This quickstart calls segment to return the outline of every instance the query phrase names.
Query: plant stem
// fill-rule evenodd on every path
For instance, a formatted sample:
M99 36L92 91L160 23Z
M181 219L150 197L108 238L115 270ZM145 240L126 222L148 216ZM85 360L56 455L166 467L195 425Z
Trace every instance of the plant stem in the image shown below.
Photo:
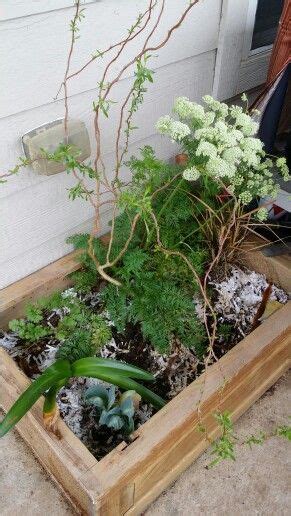
M177 184L168 197L166 201L159 212L156 217L156 220L159 221L169 204L171 202L177 191L185 180L182 178ZM153 228L149 233L147 237L145 248L147 250L149 246L154 232L155 232L155 228Z
M192 231L181 241L175 246L173 247L175 247L186 240L191 236L202 229L205 225L207 225L212 218L214 218L214 215L211 215L207 220L200 225L199 224L199 228L197 228ZM232 201L232 199L226 203L219 208L216 212L216 214L218 213L228 206Z
M45 396L43 408L43 419L44 425L48 430L53 432L57 434L56 424L58 420L59 416L59 412L56 397L58 392L66 383L68 379L63 379L65 380L61 380L51 387L50 387Z

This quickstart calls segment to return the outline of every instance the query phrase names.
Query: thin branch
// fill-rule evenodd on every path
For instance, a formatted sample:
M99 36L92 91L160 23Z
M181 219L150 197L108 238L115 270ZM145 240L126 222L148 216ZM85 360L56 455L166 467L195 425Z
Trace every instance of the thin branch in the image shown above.
M108 53L116 47L123 46L133 40L144 30L148 23L148 20L151 15L151 12L157 4L157 0L154 2L150 1L150 6L146 10L139 18L139 24L148 14L147 20L145 23L138 31L116 43L111 45L106 49L97 53L97 55L93 55L91 59L86 62L82 67L68 76L67 79L69 80L78 75L85 69L100 56L100 57L104 57Z

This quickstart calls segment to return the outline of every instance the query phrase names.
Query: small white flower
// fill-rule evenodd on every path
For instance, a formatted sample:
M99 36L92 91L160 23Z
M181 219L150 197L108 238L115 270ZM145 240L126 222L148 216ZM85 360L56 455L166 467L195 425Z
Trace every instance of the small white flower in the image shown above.
M202 127L204 128L197 129L194 134L194 137L198 140L202 139L203 138L206 140L212 140L216 138L217 132L214 128L215 127Z
M268 211L265 207L261 207L256 213L256 218L261 222L267 219L268 217Z
M204 101L209 108L210 109L215 112L222 118L226 118L228 114L228 106L224 103L222 103L218 101L211 96L206 94L203 98Z
M216 157L217 155L217 147L211 143L206 141L200 141L196 151L197 156L201 156L202 155L206 157Z
M280 171L284 181L287 181L291 179L291 175L290 175L288 166L285 158L283 157L281 157L276 160L276 165Z
M242 204L246 205L250 203L251 202L253 197L249 191L244 191L239 194L239 199L241 200Z
M203 121L205 116L204 107L194 102L192 102L186 97L178 97L175 101L173 111L175 113L182 119L187 120L194 120Z
M243 113L243 110L241 106L233 105L229 107L229 112L232 117L236 119L237 116Z
M156 126L157 131L161 134L170 136L172 140L177 141L181 141L184 137L189 135L191 132L190 128L185 124L179 121L174 120L168 115L162 117L157 121Z
M232 147L225 149L222 155L222 158L229 163L234 164L238 164L243 154L242 150L237 146L236 147Z
M220 146L222 150L226 148L232 147L236 146L237 142L237 140L235 136L233 135L233 131L219 131L218 134L217 138L219 142Z
M173 121L171 125L170 132L171 139L178 142L182 140L187 136L191 134L191 131L189 127L185 124L179 121Z
M198 169L197 168L193 166L193 167L185 169L183 172L183 178L188 181L195 181L200 177L200 173Z
M239 130L237 129L234 129L230 130L230 133L233 138L238 142L240 142L244 137L243 133Z
M241 142L241 147L242 149L251 150L258 152L262 152L263 148L263 143L260 139L252 137L245 137Z
M207 112L206 111L204 117L203 121L204 127L207 127L214 123L215 117L215 113L211 111Z
M244 177L240 174L236 174L232 180L232 184L235 186L240 186L242 185L244 181Z
M216 178L220 177L223 178L230 178L234 176L236 172L236 167L233 165L227 162L219 157L215 157L210 159L205 166L207 172L212 176Z
M260 156L256 154L257 153L252 150L246 149L243 154L242 159L247 165L255 167L260 164Z
M198 164L201 156L205 157L204 171L215 180L222 179L230 190L242 204L248 204L256 197L268 197L275 198L279 189L279 185L275 183L272 171L274 164L272 160L266 157L262 142L254 136L258 128L258 124L239 106L228 106L216 100L210 96L205 96L204 101L208 108L207 110L185 97L180 97L175 101L174 112L178 115L180 120L176 121L169 116L162 117L157 124L158 131L162 134L167 134L173 141L183 142L184 152L189 150L190 154L195 147ZM194 164L183 172L183 176L186 180L193 181L197 180L201 174ZM285 158L277 158L276 165L285 180L291 179ZM263 210L259 216L263 218ZM242 100L246 100L245 94Z
M162 134L170 134L171 127L174 120L168 115L165 116L161 117L160 117L157 122L156 124L156 128L159 133Z
M239 113L236 117L236 125L241 128L241 130L245 136L251 136L255 134L258 130L259 126L258 123L253 121L250 116L244 113Z
M226 123L224 121L220 120L215 123L215 127L219 132L226 133L228 131L228 127Z

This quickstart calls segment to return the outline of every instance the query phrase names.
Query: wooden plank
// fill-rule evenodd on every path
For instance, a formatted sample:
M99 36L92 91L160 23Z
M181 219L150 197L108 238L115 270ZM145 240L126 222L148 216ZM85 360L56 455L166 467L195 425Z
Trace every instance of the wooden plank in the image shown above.
M26 305L38 298L46 296L56 291L64 289L72 284L72 280L67 276L81 267L77 259L79 253L75 251L17 282L7 287L0 292L0 328L5 329L11 319L17 318L22 316Z
M198 420L197 415L197 404L201 397L200 407L202 419L210 425L210 431L218 436L218 427L212 415L215 411L228 409L234 412L234 418L238 417L273 383L290 367L291 321L291 301L271 317L261 326L237 345L216 364L210 367L206 376L202 375L135 432L136 440L123 450L114 450L94 466L93 471L98 478L102 478L102 482L110 496L134 483L135 489L135 504L142 508L155 497L209 445L202 434L197 431ZM86 472L82 481L86 482ZM132 514L139 514L133 510Z
M253 270L265 275L269 281L271 281L275 284L282 287L287 292L291 293L291 255L284 255L272 257L268 257L263 254L260 249L266 244L266 241L257 237L252 237L249 241L245 243L244 248L241 253L241 260L244 265Z
M260 366L256 365L247 375L246 371L241 382L229 381L229 386L233 387L230 393L223 391L211 399L211 408L202 411L201 423L207 430L207 438L214 441L220 434L220 429L212 414L218 411L222 412L226 410L230 412L234 421L248 409L291 365L287 360L287 350L290 345L290 336L287 341L282 339L280 347L274 347L275 352L268 355L264 353L261 359ZM201 437L201 433L198 428L198 423L197 419L188 427L181 429L181 439L173 444L168 452L164 452L160 459L135 478L135 493L136 497L134 507L125 514L132 515L137 515L146 507L169 485L209 446L209 442ZM177 457L182 457L181 462Z
M207 428L208 435L212 440L219 435L219 428L213 416L216 411L230 410L235 420L257 399L290 367L291 322L291 301L278 312L274 314L260 327L236 346L216 364L210 367L207 375L203 375L182 392L166 406L135 432L136 440L127 447L124 442L98 463L61 420L59 423L60 440L45 431L42 425L41 401L18 423L17 429L32 449L43 465L61 486L67 496L87 514L93 514L105 516L129 514L137 515L169 485L197 457L208 447L209 443L198 429L199 421ZM0 350L1 405L6 410L29 383L13 361L4 350ZM197 418L197 404L200 399L201 419Z
M90 480L90 470L97 462L96 460L78 438L73 434L61 419L58 423L59 438L46 431L42 423L42 408L43 400L39 400L24 418L18 423L17 430L44 467L58 484L74 505L89 514L92 508L99 487L97 478L91 480L95 487L94 497L79 478L86 472ZM6 411L17 398L28 386L30 382L4 350L0 348L0 387L1 395L0 406Z
M66 426L63 421L59 421L60 440L45 431L42 424L41 402L37 403L33 408L18 424L17 428L46 469L76 506L85 514L105 516L118 515L137 515L169 485L205 449L209 446L209 442L197 428L200 421L207 429L208 435L212 440L219 435L219 428L212 414L217 411L229 410L237 418L291 366L291 302L289 302L241 342L183 391L133 434L134 441L129 445L122 443L104 458L98 462ZM0 373L1 405L6 411L30 382L4 350L0 350ZM28 296L39 289L40 296L44 289L36 275L33 282L25 284ZM59 264L55 265L49 280L44 274L44 284L61 280ZM72 254L63 265L63 276L74 266L74 258ZM19 306L23 305L25 297L20 284L15 291ZM13 307L13 291L6 298L6 307ZM197 414L198 403L200 407L200 419Z
M60 291L74 284L68 276L80 268L80 264L78 258L80 251L74 251L46 266L5 288L0 291L0 329L6 329L8 324L11 319L22 317L24 313L25 306L29 303L42 297L45 297L56 291ZM107 234L99 238L106 243L108 239Z

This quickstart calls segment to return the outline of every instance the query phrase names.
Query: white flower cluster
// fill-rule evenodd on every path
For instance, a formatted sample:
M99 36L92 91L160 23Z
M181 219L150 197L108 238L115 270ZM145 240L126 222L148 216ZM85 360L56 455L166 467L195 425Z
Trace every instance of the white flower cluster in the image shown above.
M235 126L238 127L245 136L251 136L255 134L258 130L258 123L252 120L250 116L243 112L239 112L237 111L234 117L235 121Z
M214 177L215 178L231 178L235 175L236 171L236 167L231 163L230 163L218 156L216 157L210 157L210 158L205 165L206 170L210 176Z
M217 156L217 147L211 143L206 141L203 141L203 140L199 142L196 152L197 156L201 156L211 157L213 158Z
M223 119L227 117L229 110L227 104L219 102L209 95L204 95L203 99L206 105L213 111L217 113L219 117Z
M173 109L173 112L178 115L180 119L185 120L197 119L203 122L204 121L205 113L203 106L191 101L186 97L178 97L175 101Z
M171 125L173 120L172 119L169 115L165 115L167 116L160 117L156 124L156 128L159 133L165 135L170 135L170 131Z
M241 150L238 146L236 147L230 147L224 150L222 154L222 158L227 162L233 164L238 164L240 160L242 157L243 153L242 148Z
M183 172L183 178L187 180L188 181L196 181L200 176L200 172L194 165L193 167L185 169Z
M263 207L261 207L256 213L256 217L259 221L263 222L264 221L268 218L268 212L267 208Z
M272 169L274 165L273 161L266 157L262 142L254 136L258 129L258 124L239 106L228 106L207 95L203 98L206 108L190 100L186 97L180 97L175 100L173 111L179 118L178 122L169 116L165 116L159 119L156 127L161 134L167 135L174 141L181 143L183 147L183 152L188 153L190 157L188 168L184 170L183 177L190 181L194 181L204 174L216 181L222 182L243 204L248 205L254 198L269 196L275 199L279 188L273 178ZM285 181L291 178L285 158L277 158L276 166ZM266 211L262 209L257 216L261 221L266 215Z
M276 165L278 169L279 169L284 180L284 181L288 181L291 180L291 177L288 166L287 167L286 159L283 157L281 157L276 160Z
M185 137L191 134L191 131L189 127L185 124L179 121L172 121L171 127L170 131L172 131L170 135L174 141L178 141L178 142L182 141Z
M162 134L168 135L173 141L180 142L187 136L191 134L191 131L188 125L179 121L174 120L170 116L166 115L166 116L160 118L157 123L156 127L159 133Z

